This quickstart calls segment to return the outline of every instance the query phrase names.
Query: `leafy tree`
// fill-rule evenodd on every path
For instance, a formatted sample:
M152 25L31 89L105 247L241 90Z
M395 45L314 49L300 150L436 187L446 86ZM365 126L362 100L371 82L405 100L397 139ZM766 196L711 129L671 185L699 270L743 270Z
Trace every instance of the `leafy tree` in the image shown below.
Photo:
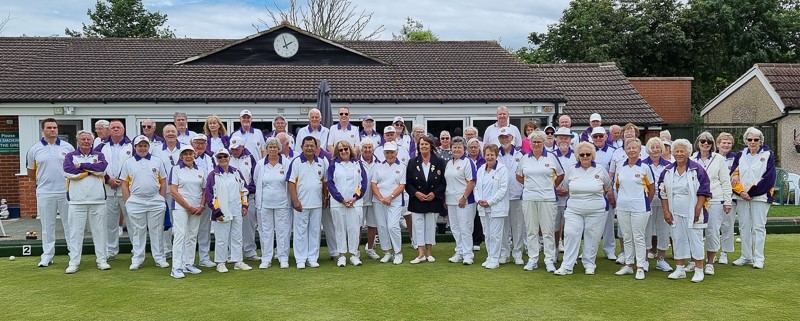
M286 22L327 39L338 40L368 40L378 38L385 29L383 25L371 30L367 28L371 20L373 13L367 14L365 10L358 11L357 6L348 0L309 0L303 5L298 5L296 0L289 0L288 9L280 9L274 1L274 10L266 6L271 22L261 19L252 25L257 31Z
M439 40L438 36L434 34L430 28L425 29L421 21L415 20L410 17L407 17L407 22L403 25L401 29L400 34L397 35L393 34L392 36L394 40L407 41L437 41Z
M83 27L81 32L65 28L65 35L76 37L141 38L175 38L174 31L168 27L162 28L167 20L167 15L156 12L152 13L147 11L144 7L141 0L97 0L94 12L88 8L87 13L93 23L89 25L82 23Z

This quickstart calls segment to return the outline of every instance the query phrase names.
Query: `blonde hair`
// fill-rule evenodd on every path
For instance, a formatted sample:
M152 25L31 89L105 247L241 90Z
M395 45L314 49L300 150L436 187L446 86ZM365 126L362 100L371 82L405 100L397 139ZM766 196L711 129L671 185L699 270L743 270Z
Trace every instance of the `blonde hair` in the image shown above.
M216 115L212 115L208 116L205 122L203 128L205 136L206 134L210 139L211 135L211 134L210 130L208 126L209 122L214 121L218 123L219 125L219 130L220 136L229 134L228 133L226 128L219 117Z

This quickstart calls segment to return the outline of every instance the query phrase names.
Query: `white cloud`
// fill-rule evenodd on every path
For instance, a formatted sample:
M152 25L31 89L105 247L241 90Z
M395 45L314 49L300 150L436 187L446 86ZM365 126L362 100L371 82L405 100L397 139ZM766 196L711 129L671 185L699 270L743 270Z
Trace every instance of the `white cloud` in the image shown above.
M518 0L496 1L474 0L447 1L433 0L352 0L359 9L374 12L372 27L384 25L386 29L379 39L391 39L393 32L397 34L408 17L420 20L443 40L499 40L503 46L516 48L526 45L528 33L535 31L541 32L546 30L546 26L557 21L570 0ZM265 5L273 6L272 0L144 0L145 7L149 10L168 14L168 24L179 37L204 38L241 38L256 32L251 24L258 22L258 18L267 18ZM78 0L38 0L34 1L16 1L0 6L0 15L10 14L13 20L8 23L3 36L39 36L62 35L65 27L76 30L81 30L81 23L88 23L87 9L94 7L94 1ZM286 2L278 0L279 5Z

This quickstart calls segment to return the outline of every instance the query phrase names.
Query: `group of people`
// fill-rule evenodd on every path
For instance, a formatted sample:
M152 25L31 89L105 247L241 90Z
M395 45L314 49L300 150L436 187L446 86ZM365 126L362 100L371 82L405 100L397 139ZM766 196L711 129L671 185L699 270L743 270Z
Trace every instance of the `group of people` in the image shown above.
M163 137L156 135L153 120L142 121L142 134L130 141L120 121L97 121L98 138L85 129L77 133L78 149L59 139L56 119L42 121L43 138L27 152L28 173L37 180L38 213L42 218L43 253L39 267L52 264L56 212L60 213L67 236L70 260L66 273L78 272L85 226L89 219L98 269L106 270L119 252L120 221L125 220L133 248L130 270L138 270L144 262L147 236L155 265L170 269L174 279L203 272L197 266L228 272L227 262L237 270L253 269L244 260L259 261L259 269L269 268L276 257L281 268L288 268L291 247L297 269L319 267L321 232L325 233L329 254L339 267L362 265L361 246L362 227L366 227L368 240L363 254L382 263L404 263L401 225L411 231L411 245L417 252L411 263L435 262L431 247L436 244L437 217L446 215L456 244L449 263L475 264L473 237L477 234L485 238L487 256L482 266L490 270L512 261L527 271L537 269L541 252L546 271L559 275L571 275L579 255L586 274L595 274L598 247L623 267L615 274L644 279L653 258L657 269L670 272L669 279L682 279L694 271L693 283L715 273L714 263L726 264L733 247L734 214L739 217L743 254L731 263L764 268L765 225L775 179L774 154L763 143L763 135L757 128L748 128L743 135L745 149L733 151L734 137L724 132L716 138L706 131L692 143L685 139L672 140L667 130L643 144L636 124L603 128L600 114L590 116L590 127L581 133L571 131L570 116L561 115L558 128L549 125L542 131L534 121L523 125L524 137L510 121L507 107L497 107L497 122L488 127L480 141L478 128L467 127L462 138L443 130L437 141L418 125L409 133L401 116L379 132L371 115L362 116L363 130L351 123L348 107L338 108L338 122L329 128L321 126L321 113L316 108L308 112L309 123L293 135L286 130L286 120L278 114L273 121L273 130L267 133L252 127L252 112L240 111L241 128L229 134L217 116L208 116L202 133L189 132L185 113L175 113L174 123L163 127ZM672 244L675 269L665 259L665 252ZM213 260L210 255L210 237L213 230L215 243ZM617 246L614 226L615 218L619 226ZM262 253L257 255L256 230ZM380 239L380 251L374 248L376 236ZM559 250L564 252L559 268Z

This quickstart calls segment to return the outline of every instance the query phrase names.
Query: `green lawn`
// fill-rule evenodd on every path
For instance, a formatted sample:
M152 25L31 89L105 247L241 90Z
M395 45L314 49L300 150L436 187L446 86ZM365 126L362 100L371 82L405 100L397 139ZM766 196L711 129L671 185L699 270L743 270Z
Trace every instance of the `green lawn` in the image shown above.
M477 265L467 266L446 262L454 244L443 243L434 247L438 262L413 266L407 263L413 257L411 248L405 251L407 262L399 266L368 260L360 267L337 268L332 261L324 260L320 268L300 270L271 268L267 270L237 271L221 274L209 269L181 280L170 279L168 269L157 269L149 257L141 271L128 271L129 255L113 262L110 272L94 269L93 256L84 256L82 270L73 275L64 275L67 256L57 256L55 265L48 268L36 268L37 258L31 257L0 261L0 287L3 297L2 320L69 319L172 320L337 319L469 319L473 320L544 319L653 319L787 320L797 317L800 300L800 278L797 273L799 235L767 235L766 269L718 265L715 274L698 285L688 280L667 280L667 273L653 270L644 281L637 281L631 276L619 277L612 274L620 267L607 260L600 258L596 276L583 275L579 264L574 275L561 277L547 273L542 269L526 273L520 266L506 265L492 271L480 267L486 252L478 252Z
M800 206L790 205L784 205L780 206L772 204L768 213L768 217L800 217Z

